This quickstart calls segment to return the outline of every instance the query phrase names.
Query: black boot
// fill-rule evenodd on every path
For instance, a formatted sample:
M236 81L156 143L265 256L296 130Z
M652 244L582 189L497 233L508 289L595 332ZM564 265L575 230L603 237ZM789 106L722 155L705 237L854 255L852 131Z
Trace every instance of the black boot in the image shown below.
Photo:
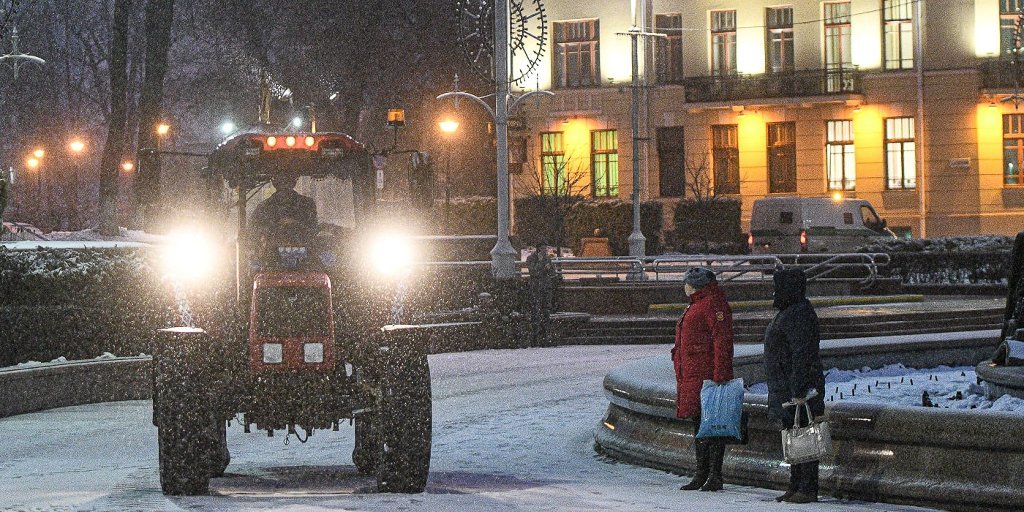
M725 445L719 438L708 442L709 473L706 481L700 490L703 491L717 491L722 490L723 486L722 470Z
M709 473L708 442L703 440L695 440L694 445L696 456L696 472L692 480L688 483L679 488L682 490L698 490L703 486L708 479Z

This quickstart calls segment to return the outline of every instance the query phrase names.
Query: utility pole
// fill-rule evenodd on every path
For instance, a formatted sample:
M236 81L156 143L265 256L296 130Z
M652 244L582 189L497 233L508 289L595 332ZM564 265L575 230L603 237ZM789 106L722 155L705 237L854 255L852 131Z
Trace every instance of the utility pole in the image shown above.
M639 127L640 92L642 87L646 87L646 80L641 81L639 67L639 38L665 38L664 34L646 32L638 25L637 0L631 0L631 10L633 25L627 32L617 34L631 37L632 80L631 85L632 92L631 109L632 151L632 191L631 198L632 202L633 226L631 235L628 237L629 255L635 257L644 256L646 251L646 239L641 230L641 178L640 174L641 164L641 137Z

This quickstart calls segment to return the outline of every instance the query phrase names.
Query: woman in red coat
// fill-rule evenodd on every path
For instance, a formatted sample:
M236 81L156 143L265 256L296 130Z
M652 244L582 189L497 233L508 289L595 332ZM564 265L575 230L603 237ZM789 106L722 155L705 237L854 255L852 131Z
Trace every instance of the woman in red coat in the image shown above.
M704 268L692 268L684 275L684 288L690 300L690 304L676 325L675 340L672 356L677 382L677 418L693 418L695 436L700 424L701 401L700 394L704 380L712 380L718 383L723 383L733 379L733 344L732 313L722 289L718 286L714 272ZM694 444L696 453L697 471L692 480L680 489L687 490L717 491L722 489L722 466L726 439L718 438L695 439Z

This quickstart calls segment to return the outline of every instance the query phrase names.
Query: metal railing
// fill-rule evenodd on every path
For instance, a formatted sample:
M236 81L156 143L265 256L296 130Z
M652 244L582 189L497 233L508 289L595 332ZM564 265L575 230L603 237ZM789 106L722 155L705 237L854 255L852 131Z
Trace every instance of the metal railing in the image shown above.
M557 258L553 260L557 272L563 276L626 277L632 280L649 279L656 281L679 281L687 270L694 267L707 267L716 273L720 282L756 280L768 280L776 270L782 267L804 269L809 282L822 281L851 281L864 286L871 286L879 277L879 268L887 266L890 262L890 255L882 253L821 253L817 254L776 254L728 256L724 255L682 255L649 257L573 258Z
M851 94L861 92L861 74L856 68L835 68L829 69L796 71L785 73L770 73L754 75L736 75L693 77L683 80L685 98L686 102L710 102L769 98L804 97L838 94Z
M729 256L715 256L685 255L654 258L648 266L649 270L654 272L655 280L662 280L662 275L668 276L677 275L677 279L690 268L699 266L709 268L719 276L719 282L727 282L753 274L758 279L763 279L784 263L777 256L771 255Z
M1017 83L1024 82L1024 71L1014 66L1010 60L1002 59L992 59L980 63L978 69L980 76L980 87L983 89L1009 89L1014 88Z

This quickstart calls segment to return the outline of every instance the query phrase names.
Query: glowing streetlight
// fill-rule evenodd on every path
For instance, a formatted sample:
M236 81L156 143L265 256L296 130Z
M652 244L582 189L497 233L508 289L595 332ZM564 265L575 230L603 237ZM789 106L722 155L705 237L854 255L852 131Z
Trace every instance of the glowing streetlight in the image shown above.
M85 147L85 143L78 139L75 139L70 142L68 146L71 152L76 153L74 154L79 154L84 151Z
M157 125L156 130L157 135L162 136L164 136L168 134L171 126L165 123L161 123Z
M33 156L37 159L42 159L45 155L45 150L41 148L36 148L33 152Z
M438 125L442 132L449 134L453 134L459 129L460 123L453 119L446 119L439 122Z
M292 126L297 129L301 127L303 122L302 118L297 116L292 119Z
M40 164L40 160L34 157L29 157L31 158L26 159L26 166L30 169L34 170L38 168Z
M225 120L222 124L220 128L221 132L226 135L230 135L230 134L235 132L237 128L236 124L229 120Z
M121 169L125 171L126 172L130 172L134 170L135 166L134 162L130 161L131 160L127 160L121 163Z
M832 194L832 199L837 202L842 201L844 198L843 192L837 191Z

